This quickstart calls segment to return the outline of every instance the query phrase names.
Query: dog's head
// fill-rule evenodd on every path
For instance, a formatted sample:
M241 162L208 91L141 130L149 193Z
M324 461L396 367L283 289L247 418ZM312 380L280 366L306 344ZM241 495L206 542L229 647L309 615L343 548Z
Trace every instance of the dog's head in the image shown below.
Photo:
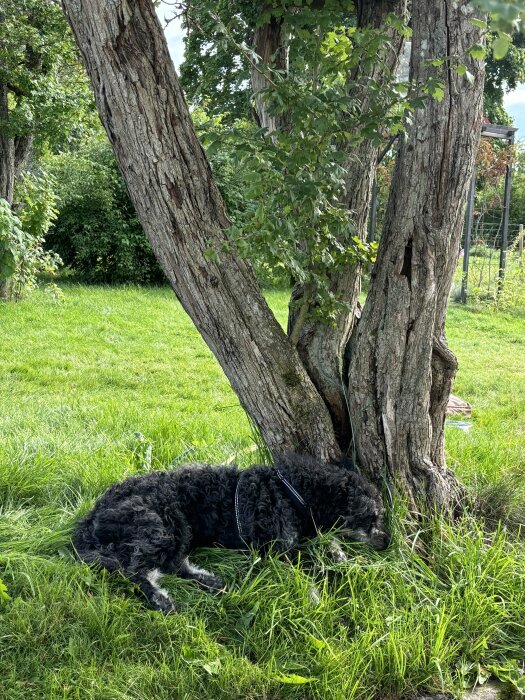
M385 524L383 500L377 488L355 471L340 464L323 464L308 456L293 456L287 455L283 466L292 477L292 483L296 484L312 513L313 519L318 529L324 531L334 528L339 528L339 536L345 540L365 543L378 551L388 548L391 539Z
M384 550L389 546L391 538L385 525L383 501L377 489L356 474L352 474L353 478L345 482L346 502L343 506L343 512L333 514L337 519L336 525L340 526L340 537L345 540L364 543L376 550ZM344 509L346 505L346 513Z

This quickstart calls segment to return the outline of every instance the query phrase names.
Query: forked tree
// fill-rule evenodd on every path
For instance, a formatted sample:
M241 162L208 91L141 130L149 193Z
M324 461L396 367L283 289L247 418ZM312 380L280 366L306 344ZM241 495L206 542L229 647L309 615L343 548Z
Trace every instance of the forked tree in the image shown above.
M446 343L444 328L447 300L458 256L467 189L473 170L481 127L484 63L468 54L471 45L482 43L482 28L472 23L474 12L469 1L425 0L413 4L411 76L415 89L441 71L444 81L442 99L425 99L408 124L397 158L386 219L368 296L360 323L354 324L352 311L358 288L359 270L347 268L332 280L350 309L332 326L306 322L296 345L282 330L265 301L251 266L228 246L223 250L229 221L205 155L198 140L168 52L163 32L150 0L63 0L63 6L91 78L99 111L140 220L173 289L224 370L240 400L271 451L293 450L312 454L322 459L338 459L348 447L350 423L360 465L374 482L395 481L413 502L425 496L434 504L449 509L455 507L460 487L445 465L443 443L445 408L458 363ZM355 148L363 149L360 158L350 158L348 166L348 201L360 217L358 229L364 230L376 149L365 141ZM381 26L385 10L405 11L403 2L360 3L360 21ZM207 255L210 245L223 252L217 259ZM348 379L342 374L345 349L349 368ZM456 70L453 57L461 57L462 70Z

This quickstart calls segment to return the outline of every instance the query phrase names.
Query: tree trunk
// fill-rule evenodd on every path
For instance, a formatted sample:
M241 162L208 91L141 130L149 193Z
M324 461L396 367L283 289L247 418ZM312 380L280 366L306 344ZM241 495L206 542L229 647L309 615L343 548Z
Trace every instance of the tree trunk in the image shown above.
M14 140L10 136L7 128L9 115L8 106L8 91L6 85L0 84L0 198L6 200L11 206L13 201L15 176L15 155ZM0 300L8 300L10 297L10 285L9 280L0 279Z
M413 4L412 18L413 36L411 71L414 84L420 86L441 71L445 93L441 102L428 98L425 107L415 113L398 154L379 252L362 318L351 340L349 399L358 456L369 477L378 484L385 477L406 492L415 508L422 496L435 506L450 510L457 507L461 490L455 478L444 463L443 430L446 405L457 366L454 356L445 343L444 326L448 295L457 262L466 200L481 132L484 69L482 64L465 54L471 45L482 41L482 32L470 23L474 15L471 4L464 0L452 4L445 0L422 0ZM468 68L472 83L465 76L460 77L448 62L441 69L430 66L430 60L458 55Z
M11 205L13 201L15 176L15 145L14 140L9 133L8 126L9 117L8 102L8 90L6 85L0 83L0 198L4 199Z
M221 365L248 413L257 424L268 447L275 453L287 449L308 452L323 459L338 457L339 451L328 411L305 371L298 356L266 304L251 267L231 252L223 250L226 239L224 230L229 224L207 160L196 136L167 48L162 29L150 0L63 0L63 5L94 87L99 114L108 134L139 218L158 258L176 294Z
M251 74L251 83L254 96L256 116L260 126L267 129L269 133L283 128L286 124L287 115L274 116L269 114L264 92L260 92L271 84L265 72L259 69L260 65L269 66L275 70L288 72L288 50L282 30L283 26L282 19L271 16L267 23L256 27L254 35L254 51L261 59L259 65L252 65Z
M9 119L8 86L0 83L0 199L6 200L12 207L16 181L21 174L28 160L33 140L32 134L18 137L13 137L9 130ZM12 300L12 288L11 279L0 280L0 300Z
M349 265L340 273L331 275L331 289L337 297L346 304L346 310L340 313L333 325L319 321L309 321L304 326L297 347L306 369L329 408L341 448L346 451L351 439L351 432L343 372L343 356L355 322L358 297L361 287L362 265ZM407 0L377 0L373 3L362 0L358 4L358 28L380 29L387 39L382 60L358 68L350 78L359 84L354 93L361 106L361 112L366 113L370 104L370 82L383 83L396 73L403 46L403 37L393 28L386 25L386 18L393 12L399 17L407 18ZM380 149L367 138L348 152L346 187L346 204L353 214L352 218L356 233L362 240L366 240L372 188ZM295 289L291 299L293 303L302 295L302 289ZM289 326L293 326L293 312Z

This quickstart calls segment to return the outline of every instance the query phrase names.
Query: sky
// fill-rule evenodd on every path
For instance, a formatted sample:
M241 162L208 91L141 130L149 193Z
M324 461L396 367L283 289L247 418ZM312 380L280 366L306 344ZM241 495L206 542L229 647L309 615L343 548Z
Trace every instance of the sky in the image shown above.
M517 138L522 140L525 139L525 83L518 85L517 89L509 93L505 96L504 103L505 108L510 115L514 118L514 124L518 129Z
M181 27L180 21L174 18L165 28L165 34L172 59L177 70L183 59L183 50L184 52L183 39L184 33ZM173 17L173 8L170 4L162 2L157 9L157 13L164 27L165 20Z
M522 83L513 91L505 96L504 103L505 108L509 114L513 117L515 126L518 127L517 139L525 139L525 83ZM178 68L183 58L183 39L184 33L178 20L172 20L165 29L165 32L170 52L176 68ZM171 5L163 2L158 9L157 12L162 22L173 15L173 9Z

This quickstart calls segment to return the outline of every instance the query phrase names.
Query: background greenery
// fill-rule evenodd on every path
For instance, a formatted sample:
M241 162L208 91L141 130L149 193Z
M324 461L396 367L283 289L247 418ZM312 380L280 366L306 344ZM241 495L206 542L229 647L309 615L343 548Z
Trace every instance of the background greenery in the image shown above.
M150 469L175 468L180 461L239 459L243 465L257 460L250 425L219 367L169 290L64 286L64 301L53 304L41 290L15 305L0 306L2 333L0 340L0 571L10 599L0 590L1 700L132 700L188 698L275 700L282 698L333 700L404 696L418 686L461 690L492 673L524 685L518 670L525 650L525 548L518 531L525 505L523 417L525 410L524 313L491 313L451 307L448 320L449 339L461 362L456 391L474 405L471 432L447 429L448 458L486 513L488 529L469 517L453 529L428 516L417 534L406 528L402 506L396 503L394 544L386 553L376 554L361 546L348 546L349 563L333 564L324 539L306 547L300 564L290 567L282 559L217 550L203 550L195 560L223 575L229 592L213 599L185 580L167 580L181 612L167 618L146 609L129 582L116 575L110 576L71 561L70 537L77 519L114 480ZM283 323L285 319L288 294L272 292L267 298ZM502 515L508 526L491 529Z

